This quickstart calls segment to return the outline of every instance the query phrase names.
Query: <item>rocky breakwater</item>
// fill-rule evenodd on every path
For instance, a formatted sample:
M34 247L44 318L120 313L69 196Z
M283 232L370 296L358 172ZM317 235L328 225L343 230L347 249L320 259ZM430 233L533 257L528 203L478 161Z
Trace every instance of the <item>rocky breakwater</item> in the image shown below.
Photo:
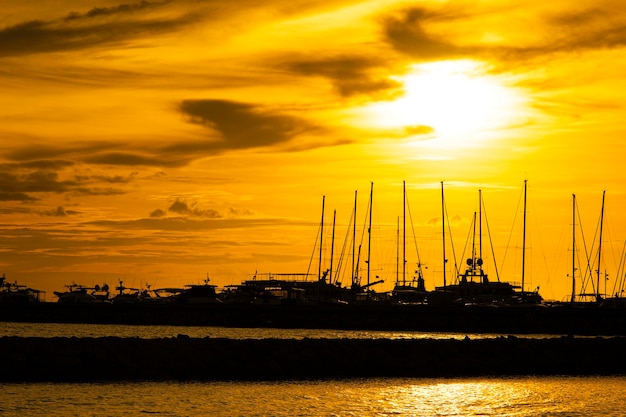
M517 375L605 375L626 374L626 361L621 360L626 348L626 337L604 337L586 338L564 337L536 339L507 336L483 339L447 340L424 339L412 340L364 339L305 339L301 340L267 339L236 340L232 339L194 338L180 335L174 338L148 339L108 337L98 338L34 338L0 337L0 380L5 381L217 380L252 380L371 377L439 377Z

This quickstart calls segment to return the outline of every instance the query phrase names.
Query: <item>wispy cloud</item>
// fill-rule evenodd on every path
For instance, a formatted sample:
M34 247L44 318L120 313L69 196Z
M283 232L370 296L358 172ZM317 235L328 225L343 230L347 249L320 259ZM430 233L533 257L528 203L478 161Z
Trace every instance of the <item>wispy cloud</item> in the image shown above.
M52 20L35 20L23 22L0 30L0 56L17 56L41 53L83 49L95 46L123 42L139 37L152 36L172 31L196 21L199 16L191 14L177 15L173 17L164 17L164 15L151 15L150 12L168 4L170 2L151 2L144 1L134 4L125 4L114 7L96 7L85 13L73 12L63 18Z
M460 8L453 8L449 5L426 7L411 7L397 10L382 17L383 39L396 50L419 61L464 58L489 59L497 61L523 60L558 52L621 47L626 44L626 13L611 3L598 3L590 6L581 5L563 11L524 13L526 5L490 6L486 7L466 5Z
M65 193L75 195L91 196L98 195L115 195L124 194L126 190L109 186L101 186L101 184L127 184L133 180L134 174L124 177L117 175L112 176L100 175L67 175L64 179L56 170L14 170L0 173L0 201L35 201L39 199L38 195L44 193L55 193L60 194Z

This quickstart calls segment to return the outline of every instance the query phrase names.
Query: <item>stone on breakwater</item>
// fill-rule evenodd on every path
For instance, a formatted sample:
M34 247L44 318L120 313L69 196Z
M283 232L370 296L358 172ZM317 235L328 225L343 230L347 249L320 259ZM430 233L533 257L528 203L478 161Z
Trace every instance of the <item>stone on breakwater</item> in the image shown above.
M406 340L370 339L305 339L301 340L263 339L244 340L188 337L181 335L175 338L149 339L109 337L97 338L34 338L0 337L0 381L90 381L113 380L210 380L372 377L437 377L503 375L605 375L626 373L626 363L620 357L626 349L626 338L578 338L568 337L537 339L509 337L469 340L442 340L428 339Z

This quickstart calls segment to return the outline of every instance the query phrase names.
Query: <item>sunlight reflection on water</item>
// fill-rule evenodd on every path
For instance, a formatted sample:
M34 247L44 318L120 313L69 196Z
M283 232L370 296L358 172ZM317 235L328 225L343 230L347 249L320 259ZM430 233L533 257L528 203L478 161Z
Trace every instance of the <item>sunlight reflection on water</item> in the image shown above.
M69 415L97 415L120 416L147 414L170 416L208 415L215 416L388 416L396 415L409 416L610 416L623 415L626 403L623 393L626 389L626 379L621 377L522 377L517 378L445 379L372 379L260 382L157 382L66 384L5 384L0 394L0 413L7 416L30 415L64 416Z

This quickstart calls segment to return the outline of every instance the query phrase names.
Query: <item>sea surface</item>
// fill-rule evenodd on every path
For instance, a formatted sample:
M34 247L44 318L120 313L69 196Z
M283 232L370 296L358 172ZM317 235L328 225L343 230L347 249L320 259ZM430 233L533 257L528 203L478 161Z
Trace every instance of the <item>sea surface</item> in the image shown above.
M67 384L49 383L3 384L0 391L0 416L132 416L145 415L168 416L271 416L275 417L314 416L571 416L623 416L626 412L626 377L517 377L513 378L443 379L364 379L264 382L150 382Z
M275 417L316 416L526 416L626 416L626 377L556 376L550 377L432 378L391 378L316 380L191 382L187 381L154 381L83 383L3 383L0 387L0 416L113 416L146 415L169 416L271 416ZM449 339L498 337L502 335L487 334L358 331L295 329L263 329L175 326L143 326L0 322L0 336L41 337L102 337L161 338L179 336L248 339L279 338L362 338L416 339L423 338ZM518 337L555 337L546 335L524 335ZM107 366L107 363L93 363L94 367ZM402 366L402 358L398 358L398 366Z
M472 339L485 338L497 338L501 334L445 333L397 331L341 330L319 329L287 329L265 328L235 328L196 326L128 325L82 324L0 322L0 336L39 337L110 337L163 338L174 337L185 335L194 338L201 338L262 339L266 338L287 339L320 338L335 339L340 338L363 339L461 339L468 337ZM515 335L519 337L541 338L560 337L562 335L534 335Z

